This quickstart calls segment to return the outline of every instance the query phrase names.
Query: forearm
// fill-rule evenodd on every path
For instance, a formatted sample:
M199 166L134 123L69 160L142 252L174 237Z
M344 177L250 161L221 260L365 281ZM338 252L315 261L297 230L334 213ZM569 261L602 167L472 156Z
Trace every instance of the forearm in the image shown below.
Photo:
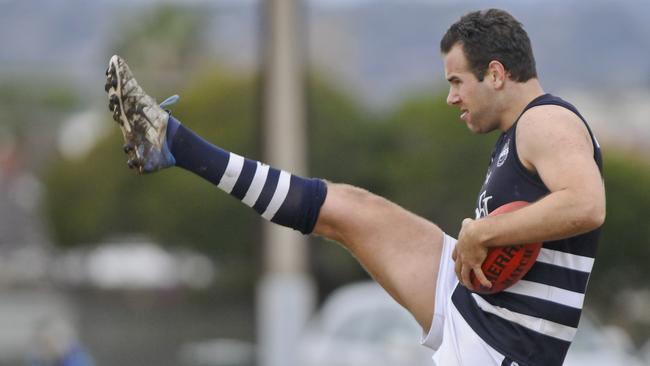
M565 189L551 193L540 200L519 210L509 213L496 216L489 216L476 221L474 229L479 236L479 240L488 247L559 240L588 232L602 225L605 215L605 204L604 197L598 192L591 194L586 194L569 189Z

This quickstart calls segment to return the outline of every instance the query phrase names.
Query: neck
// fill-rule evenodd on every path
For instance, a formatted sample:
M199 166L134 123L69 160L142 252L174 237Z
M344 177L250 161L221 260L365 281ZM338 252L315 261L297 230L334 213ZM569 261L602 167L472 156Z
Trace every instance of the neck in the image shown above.
M500 130L505 132L512 126L528 104L536 98L544 94L544 91L536 77L523 83L511 83L509 90L506 95L507 99L501 116L499 127Z

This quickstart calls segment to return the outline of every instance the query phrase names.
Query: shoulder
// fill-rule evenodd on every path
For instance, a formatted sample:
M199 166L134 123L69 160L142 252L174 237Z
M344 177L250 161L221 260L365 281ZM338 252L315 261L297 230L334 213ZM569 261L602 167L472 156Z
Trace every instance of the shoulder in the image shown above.
M516 132L517 151L523 164L530 170L534 170L534 162L539 156L560 155L570 152L577 153L593 154L593 144L588 130L585 124L578 115L564 107L553 105L542 105L527 110L519 119Z
M586 126L579 116L567 108L555 105L540 105L532 108L526 111L519 119L517 130L517 136L526 137L533 135L545 134L552 135L568 135L567 137L580 136L589 138L589 134Z

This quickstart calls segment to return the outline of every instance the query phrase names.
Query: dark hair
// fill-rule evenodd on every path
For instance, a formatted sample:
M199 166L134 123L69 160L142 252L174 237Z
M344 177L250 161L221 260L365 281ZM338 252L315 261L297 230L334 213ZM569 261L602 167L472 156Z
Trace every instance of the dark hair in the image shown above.
M490 9L468 13L463 16L447 30L440 43L441 51L444 54L448 53L455 44L460 43L473 73L479 81L483 80L490 62L494 60L501 62L512 79L519 82L524 82L537 76L536 68L530 40L521 23L506 11L498 9Z

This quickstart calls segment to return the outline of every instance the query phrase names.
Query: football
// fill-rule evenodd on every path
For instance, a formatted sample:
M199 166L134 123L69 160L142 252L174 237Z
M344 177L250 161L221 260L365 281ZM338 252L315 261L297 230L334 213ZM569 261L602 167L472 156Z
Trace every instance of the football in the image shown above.
M500 292L516 283L528 272L535 262L543 243L531 243L510 246L489 248L487 256L481 267L486 277L492 284L491 288L482 286L472 271L471 278L474 292L482 294L492 294ZM501 206L491 212L488 216L493 216L514 211L530 204L524 201L514 201Z

